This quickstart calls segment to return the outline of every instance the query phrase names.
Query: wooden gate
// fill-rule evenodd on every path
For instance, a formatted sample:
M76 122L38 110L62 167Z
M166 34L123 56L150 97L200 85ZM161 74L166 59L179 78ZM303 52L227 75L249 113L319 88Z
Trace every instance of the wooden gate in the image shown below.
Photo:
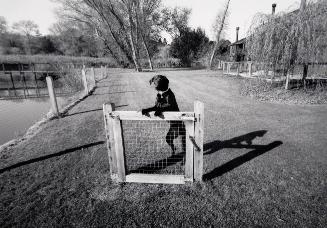
M117 182L165 183L170 184L182 184L186 182L201 181L203 172L203 134L204 112L204 106L202 102L194 101L194 112L164 112L159 118L150 113L147 117L136 111L115 111L114 104L104 104L103 109L110 169L112 179Z

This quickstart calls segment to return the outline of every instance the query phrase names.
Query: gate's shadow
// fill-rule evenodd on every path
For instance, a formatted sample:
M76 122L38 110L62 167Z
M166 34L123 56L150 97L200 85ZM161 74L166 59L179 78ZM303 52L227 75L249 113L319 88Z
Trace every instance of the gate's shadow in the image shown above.
M243 155L233 159L230 161L218 167L207 173L203 176L203 180L210 180L217 177L221 176L226 173L251 160L281 145L283 141L275 141L266 145L253 145L252 142L256 137L262 137L268 131L264 130L259 130L261 131L256 131L240 136L224 141L219 141L219 140L208 143L204 145L204 151L208 151L204 154L206 155L214 153L222 149L227 148L251 149L253 150Z
M175 165L180 162L184 162L185 154L185 152L182 152L160 160L155 161L146 165L142 166L132 170L129 170L128 173L140 173L142 172L154 174L157 171L163 170L170 166L171 166Z

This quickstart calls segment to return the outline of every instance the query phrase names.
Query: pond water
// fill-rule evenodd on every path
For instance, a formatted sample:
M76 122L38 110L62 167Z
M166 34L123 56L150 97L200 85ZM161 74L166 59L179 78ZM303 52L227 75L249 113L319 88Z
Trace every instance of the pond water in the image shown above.
M0 145L1 145L17 137L24 135L27 129L31 126L36 122L43 118L50 109L50 105L49 98L42 97L44 98L22 99L4 100L0 100Z

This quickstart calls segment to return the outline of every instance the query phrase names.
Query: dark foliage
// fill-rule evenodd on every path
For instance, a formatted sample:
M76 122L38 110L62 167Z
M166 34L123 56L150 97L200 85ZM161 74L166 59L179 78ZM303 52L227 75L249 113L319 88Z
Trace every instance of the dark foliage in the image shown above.
M186 29L180 32L180 35L174 39L173 40L171 44L170 53L174 58L178 58L181 60L182 64L186 66L190 66L192 61L199 58L200 53L203 48L204 47L208 45L209 41L209 39L201 28L197 28L196 30Z

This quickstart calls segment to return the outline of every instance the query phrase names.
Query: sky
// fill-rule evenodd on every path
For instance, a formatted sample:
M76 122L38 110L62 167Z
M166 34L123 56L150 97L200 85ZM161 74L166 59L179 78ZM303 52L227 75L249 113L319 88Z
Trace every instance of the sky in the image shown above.
M50 0L0 0L0 16L4 16L9 23L9 25L20 20L32 20L39 26L41 34L48 34L51 26L57 19L54 11L57 5L56 3ZM231 41L235 41L235 28L240 26L239 37L240 39L246 36L246 33L249 26L254 15L259 12L264 13L271 13L271 7L272 3L277 3L276 12L287 11L297 8L300 4L300 0L231 0L230 7L229 25L225 37ZM212 25L217 14L223 7L225 0L162 0L163 4L167 6L173 7L177 6L191 8L192 11L190 16L189 25L194 28L199 27L203 28L210 39L214 39L212 29Z

